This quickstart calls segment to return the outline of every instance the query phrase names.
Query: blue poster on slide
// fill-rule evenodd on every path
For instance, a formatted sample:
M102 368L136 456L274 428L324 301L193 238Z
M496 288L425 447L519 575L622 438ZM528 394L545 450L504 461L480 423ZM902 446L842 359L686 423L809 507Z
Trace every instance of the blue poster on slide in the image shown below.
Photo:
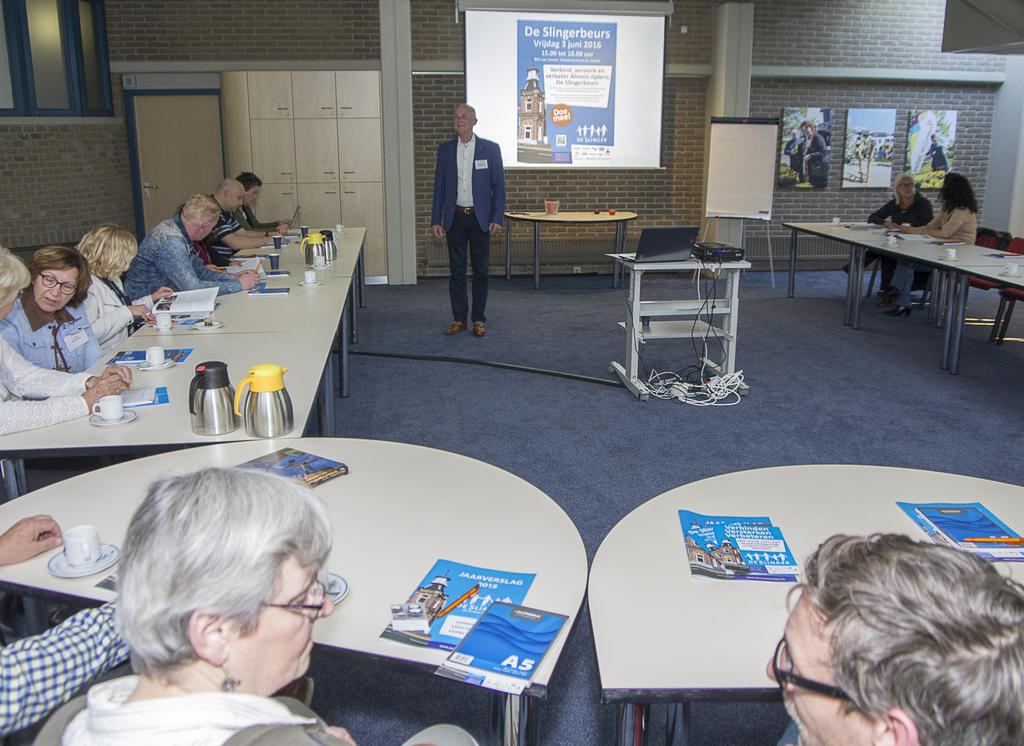
M543 164L606 165L611 162L614 144L616 47L617 27L615 23L519 20L517 30L517 130L518 158L519 162Z

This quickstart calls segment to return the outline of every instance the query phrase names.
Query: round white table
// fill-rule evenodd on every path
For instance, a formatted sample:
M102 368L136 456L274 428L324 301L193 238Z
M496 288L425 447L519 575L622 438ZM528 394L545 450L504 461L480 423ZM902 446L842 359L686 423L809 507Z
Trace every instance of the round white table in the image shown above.
M314 638L319 643L348 651L409 662L432 672L448 654L443 650L414 647L379 638L390 620L390 603L405 600L438 558L494 569L537 574L524 600L525 605L567 615L569 619L537 670L532 684L518 704L521 718L542 698L583 602L587 578L587 557L580 534L566 513L542 491L509 472L483 462L446 451L392 442L355 439L296 438L225 443L151 456L89 472L27 494L0 507L0 526L8 526L26 515L49 513L65 528L87 523L97 526L102 540L122 547L126 528L149 483L159 476L209 466L230 467L288 446L346 463L351 472L317 486L314 493L328 505L334 530L334 545L327 567L347 579L351 590L332 616L316 623ZM116 594L95 585L117 567L86 578L67 580L49 574L46 563L58 549L20 564L0 568L0 585L37 595L62 594L106 601Z
M604 703L620 704L620 743L631 743L649 703L685 703L670 714L670 730L683 739L685 704L695 701L742 701L778 699L778 689L764 671L788 617L787 599L793 583L726 581L691 576L677 510L685 509L704 514L748 516L768 515L781 529L799 565L825 539L834 534L902 533L926 541L927 537L895 502L980 502L1012 528L1024 530L1024 487L959 475L899 468L849 465L810 465L759 469L716 476L672 489L635 508L608 533L593 559L587 594ZM1002 563L1001 569L1024 582L1024 564Z

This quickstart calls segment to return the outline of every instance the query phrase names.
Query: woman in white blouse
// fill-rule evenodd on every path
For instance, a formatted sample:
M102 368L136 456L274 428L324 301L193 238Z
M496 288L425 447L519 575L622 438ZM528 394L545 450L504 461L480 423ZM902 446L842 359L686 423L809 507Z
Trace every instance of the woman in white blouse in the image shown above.
M88 260L92 278L87 298L84 303L87 317L103 352L111 351L125 340L138 320L152 321L151 310L155 302L173 293L169 287L160 287L151 294L135 300L130 300L125 293L121 277L127 270L137 251L137 242L134 235L119 226L106 224L91 229L79 242L78 251Z
M100 376L92 376L86 372L74 374L37 367L26 360L0 336L0 435L46 426L88 415L94 403L104 396L120 393L131 385L131 372L124 367L108 366ZM5 248L0 247L0 321L10 311L21 290L30 284L30 275L25 265Z

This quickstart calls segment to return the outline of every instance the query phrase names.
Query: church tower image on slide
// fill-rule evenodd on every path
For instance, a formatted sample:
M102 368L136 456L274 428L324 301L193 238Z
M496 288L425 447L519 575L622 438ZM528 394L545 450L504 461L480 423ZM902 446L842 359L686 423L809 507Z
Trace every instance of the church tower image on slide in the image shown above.
M520 90L518 112L519 123L518 128L518 142L522 144L535 145L547 142L546 133L546 118L545 95L540 86L537 67L530 67L527 72L527 77L524 87Z

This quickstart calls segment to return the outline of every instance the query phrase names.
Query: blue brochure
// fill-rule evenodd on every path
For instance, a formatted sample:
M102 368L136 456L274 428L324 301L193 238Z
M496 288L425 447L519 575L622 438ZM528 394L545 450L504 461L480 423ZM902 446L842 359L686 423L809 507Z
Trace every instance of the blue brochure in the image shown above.
M518 694L528 685L541 661L556 638L568 617L564 615L500 602L491 604L477 623L437 671L438 675L493 689Z
M920 527L926 532L933 542L967 551L991 561L1024 562L1024 548L1017 542L1021 537L979 502L965 503L942 502L923 503L897 502L898 507ZM999 542L1000 538L1012 541Z
M283 448L274 452L240 464L241 467L256 469L299 481L311 487L338 476L347 474L349 470L346 464L292 448Z
M773 525L768 516L708 516L685 510L678 510L679 517L684 537L688 561L693 575L728 580L751 580L775 582L795 582L799 569L780 528Z
M535 577L534 573L517 573L478 567L442 559L436 562L405 601L392 607L403 606L406 613L411 606L423 616L425 631L398 629L392 623L382 632L381 637L413 645L453 650L476 623L492 603L499 602L518 604L522 602Z

